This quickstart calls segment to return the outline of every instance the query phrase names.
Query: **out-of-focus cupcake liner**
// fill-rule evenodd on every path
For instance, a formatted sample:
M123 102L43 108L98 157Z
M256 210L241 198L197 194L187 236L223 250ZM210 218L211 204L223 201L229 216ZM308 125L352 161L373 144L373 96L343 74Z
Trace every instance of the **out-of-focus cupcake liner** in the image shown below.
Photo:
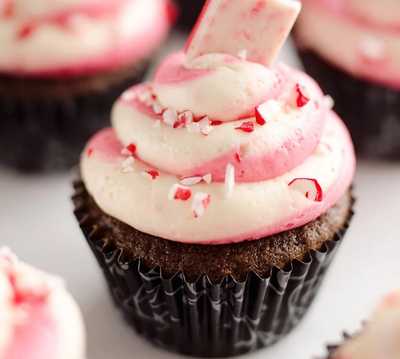
M335 354L339 348L343 345L349 340L353 338L353 336L345 332L344 334L343 332L343 339L341 343L327 345L326 347L327 353L325 357L314 358L317 359L333 359Z
M217 283L212 283L206 275L202 275L196 282L187 281L184 273L178 273L171 277L165 277L162 272L162 268L146 268L141 259L133 260L127 259L123 250L116 248L112 241L112 229L104 228L91 217L87 206L88 194L83 183L78 181L74 184L75 192L73 199L75 210L75 215L90 247L104 273L116 305L121 309L128 322L143 336L153 343L167 350L200 357L224 357L244 354L274 344L289 333L305 315L317 292L328 268L348 228L348 224L318 251L311 251L303 261L294 260L283 269L274 268L266 279L253 272L249 273L245 281L240 282L229 276Z
M176 0L179 7L179 15L177 24L182 30L186 31L190 31L194 26L198 17L199 16L204 5L207 0Z
M346 123L350 130L354 140L358 155L374 158L380 158L392 160L400 160L400 91L364 80L356 78L329 63L319 55L312 51L299 48L299 54L306 70L321 86L326 93L332 96L335 102L335 109Z
M83 147L91 135L108 124L113 103L125 89L142 80L148 67L148 63L133 70L131 74L103 89L98 89L77 95L48 97L30 96L0 96L0 163L7 166L23 172L33 172L56 171L70 168L77 163Z

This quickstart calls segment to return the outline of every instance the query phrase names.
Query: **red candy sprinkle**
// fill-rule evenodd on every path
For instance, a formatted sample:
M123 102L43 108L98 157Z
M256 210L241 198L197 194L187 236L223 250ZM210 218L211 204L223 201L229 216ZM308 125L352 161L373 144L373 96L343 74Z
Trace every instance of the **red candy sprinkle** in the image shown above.
M178 116L178 120L174 123L173 128L176 129L184 127L186 124L186 120L185 116L180 116L182 115Z
M176 190L174 198L176 200L186 201L190 199L192 194L191 190L189 189L184 188L180 187L177 187Z
M27 23L20 28L17 34L17 38L20 40L26 39L27 38L32 35L36 28L35 24L31 23Z
M261 113L262 111L262 106L260 106L256 108L255 113L256 121L258 125L262 126L266 124L266 120L264 118L263 114Z
M242 159L241 160L241 156L239 152L237 152L236 151L235 156L236 161L240 163Z
M295 178L294 180L289 183L289 187L291 187L295 190L304 194L305 197L310 200L317 202L322 202L323 198L323 191L321 186L317 180L312 178Z
M156 170L147 170L146 172L151 176L153 180L158 179L156 178L160 176L160 173Z
M296 103L297 107L301 108L308 104L308 103L310 100L304 93L302 88L298 83L296 86L296 90L297 96Z
M223 121L219 120L211 120L210 124L212 125L210 126L219 126L223 124Z
M136 145L132 143L133 144L130 144L126 147L129 152L133 155L135 154L137 150L137 146Z
M91 156L93 153L93 148L88 148L87 152L87 156L90 157L91 157Z
M3 17L9 18L13 16L14 14L14 5L13 0L3 0L3 7L0 6L0 15L5 16Z
M244 131L242 132L250 133L254 131L254 123L250 121L246 121L248 122L243 122L240 126L235 128L237 130Z

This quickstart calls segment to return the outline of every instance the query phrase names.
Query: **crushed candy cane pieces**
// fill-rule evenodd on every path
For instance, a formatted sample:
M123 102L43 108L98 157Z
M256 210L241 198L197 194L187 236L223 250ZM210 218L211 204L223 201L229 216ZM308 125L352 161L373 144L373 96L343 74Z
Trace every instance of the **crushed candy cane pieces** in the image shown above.
M240 126L235 128L237 130L242 131L248 133L250 133L254 131L254 122L250 121L245 121L247 122L243 122Z
M235 185L235 169L233 165L229 163L226 168L225 177L224 189L226 198L230 198L232 196Z
M130 173L134 171L134 170L133 166L135 162L135 158L132 156L128 156L122 163L122 170L121 168L122 173Z
M204 215L206 210L210 204L211 200L211 196L209 194L201 192L197 192L194 196L192 204L192 208L193 214L195 218L199 218L203 216Z
M192 195L192 190L188 187L177 184L173 185L169 192L168 196L169 200L175 200L186 201L190 199Z
M310 99L305 93L305 91L303 87L298 84L297 83L295 89L297 97L296 98L296 104L298 108L301 108L305 106L309 103Z
M323 198L323 191L321 186L317 180L312 178L296 178L288 184L290 188L301 193L308 199L317 202L322 202Z

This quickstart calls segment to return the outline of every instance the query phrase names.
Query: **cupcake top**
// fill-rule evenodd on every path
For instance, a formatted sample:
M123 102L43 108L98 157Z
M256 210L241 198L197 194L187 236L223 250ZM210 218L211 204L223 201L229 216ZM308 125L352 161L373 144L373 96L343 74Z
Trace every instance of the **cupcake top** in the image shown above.
M400 1L393 0L303 0L304 9L298 23L296 34L300 45L313 50L335 65L356 76L395 88L400 88Z
M336 203L348 189L353 179L355 163L352 141L342 122L331 110L332 100L324 96L317 84L305 74L281 64L272 64L299 11L299 3L287 0L259 1L231 1L217 0L208 2L200 21L183 52L171 55L161 64L152 81L127 90L116 103L112 115L113 128L98 133L88 144L81 161L81 173L88 191L103 211L138 230L167 239L184 243L217 244L257 239L301 226L315 219ZM222 41L232 34L232 41Z
M70 295L65 290L60 280L33 268L21 262L7 249L0 249L0 359L84 359L85 344L83 323L77 306Z
M370 320L366 325L361 334L349 340L333 354L332 359L375 359L379 358L390 359L396 359L400 358L400 291L396 291L387 296L378 307Z
M72 76L85 75L132 64L143 59L156 49L167 33L171 20L171 6L168 0L7 0L0 2L0 41L2 48L0 55L0 73L25 76Z

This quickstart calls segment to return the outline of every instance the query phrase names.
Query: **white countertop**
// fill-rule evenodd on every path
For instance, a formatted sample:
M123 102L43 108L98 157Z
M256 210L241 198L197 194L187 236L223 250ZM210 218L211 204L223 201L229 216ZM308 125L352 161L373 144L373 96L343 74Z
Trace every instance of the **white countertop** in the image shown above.
M102 276L73 216L69 197L71 193L71 175L22 177L0 168L0 246L9 246L23 259L36 266L59 275L65 279L69 288L81 306L88 330L88 359L119 359L144 358L148 359L175 358L179 356L160 351L141 339L128 327L112 304ZM309 313L297 329L284 340L272 348L243 357L249 359L310 359L323 352L325 344L339 340L342 332L356 330L368 315L381 296L393 289L400 287L400 164L378 163L360 163L356 180L356 192L358 199L355 217L350 230L321 290Z

